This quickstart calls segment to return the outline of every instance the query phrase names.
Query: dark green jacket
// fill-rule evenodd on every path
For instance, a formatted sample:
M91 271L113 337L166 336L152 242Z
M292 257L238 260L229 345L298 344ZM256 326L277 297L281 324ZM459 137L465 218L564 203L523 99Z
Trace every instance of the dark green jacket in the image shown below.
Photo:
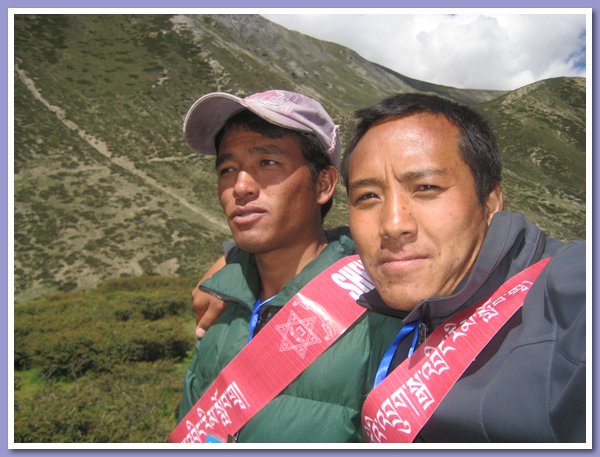
M402 324L400 319L385 317L368 311L342 336L295 380L251 419L242 429L238 437L238 442L354 442L363 441L360 423L360 412L364 399L371 389L377 365ZM179 411L179 420L187 413L224 367L247 343L249 335L249 320L259 287L259 280L253 256L234 248L225 267L202 285L202 289L226 299L227 305L225 312L196 345L196 353L185 376L183 398ZM264 324L299 290L314 277L340 258L354 253L354 245L348 237L342 235L339 240L331 242L321 254L283 288L274 300L266 304L260 317Z

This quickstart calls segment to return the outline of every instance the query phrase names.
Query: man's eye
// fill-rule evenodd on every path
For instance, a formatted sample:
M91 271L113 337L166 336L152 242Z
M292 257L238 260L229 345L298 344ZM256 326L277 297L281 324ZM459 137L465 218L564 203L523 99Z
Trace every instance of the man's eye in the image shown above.
M223 176L234 171L234 168L232 167L221 167L223 168L219 168L217 172L219 176Z
M359 195L355 198L354 199L355 204L356 204L367 201L371 199L374 199L378 197L376 193L370 192L366 192L364 193Z
M278 163L274 160L270 159L264 159L262 160L261 161L261 165L264 166L269 166L277 164Z
M425 192L438 190L440 188L439 187L434 185L428 184L421 184L416 187L416 191L421 192Z

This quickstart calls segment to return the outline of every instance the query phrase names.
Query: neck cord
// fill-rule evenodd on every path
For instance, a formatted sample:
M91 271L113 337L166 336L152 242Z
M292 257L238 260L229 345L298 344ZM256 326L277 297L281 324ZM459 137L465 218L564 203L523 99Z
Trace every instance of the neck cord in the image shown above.
M408 357L410 357L416 348L418 339L418 331L420 320L419 320L404 324L386 351L381 361L375 377L374 386L375 387L388 375L392 361L400 343L412 332L414 332L413 338L411 343L411 347L408 353Z
M253 308L249 323L250 332L248 342L250 342L254 335L258 321L260 311L262 307L276 297L278 295L274 295L262 302L261 303L260 296L257 300Z

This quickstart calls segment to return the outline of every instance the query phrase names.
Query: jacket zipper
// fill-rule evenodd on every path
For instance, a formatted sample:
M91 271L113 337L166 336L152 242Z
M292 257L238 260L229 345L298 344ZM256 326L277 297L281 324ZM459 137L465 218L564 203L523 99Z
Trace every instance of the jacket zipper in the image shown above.
M201 285L197 287L202 291L224 302L230 301L231 302L235 302L247 308L247 304L238 299L234 297L222 294L221 294L213 289L207 288Z
M422 310L421 317L418 330L419 333L418 338L418 345L420 345L426 340L433 330L429 316L429 308L425 305Z
M427 338L430 334L431 333L431 329L430 325L426 322L425 321L421 321L419 325L418 332L419 332L418 341L418 345L421 345Z

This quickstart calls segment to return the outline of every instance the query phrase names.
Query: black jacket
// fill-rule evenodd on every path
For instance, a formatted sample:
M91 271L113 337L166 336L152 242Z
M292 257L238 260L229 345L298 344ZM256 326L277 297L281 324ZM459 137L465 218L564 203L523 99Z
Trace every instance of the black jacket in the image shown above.
M425 323L429 333L451 315L489 296L509 278L540 259L551 256L551 261L533 285L522 307L493 338L450 391L415 441L428 442L584 442L586 438L586 261L585 240L564 244L547 236L520 214L501 212L494 217L474 267L452 296L433 298L421 303L404 318L407 323L420 318ZM385 306L375 293L370 293L363 304L374 310L399 317L399 313ZM392 367L397 366L406 356L410 342L408 337L398 349Z

